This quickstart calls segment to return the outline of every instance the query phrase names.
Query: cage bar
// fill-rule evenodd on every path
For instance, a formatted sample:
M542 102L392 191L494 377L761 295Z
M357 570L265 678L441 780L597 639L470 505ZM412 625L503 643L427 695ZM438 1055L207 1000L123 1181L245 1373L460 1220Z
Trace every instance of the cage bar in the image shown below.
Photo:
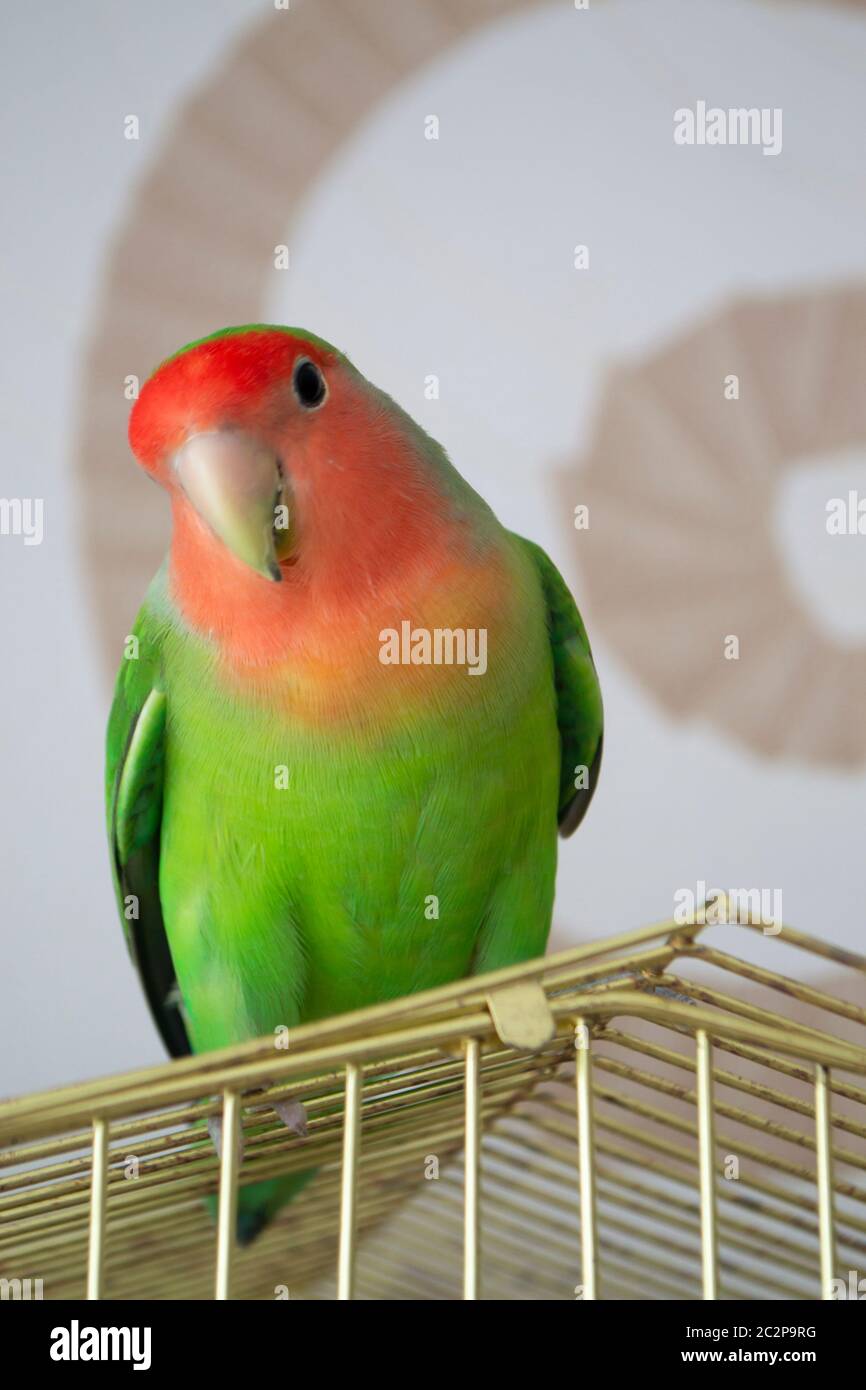
M217 1225L217 1241L215 1295L216 1300L228 1300L230 1296L232 1265L235 1249L235 1234L237 1217L241 1135L240 1099L235 1090L227 1089L223 1092L222 1105L221 1149Z
M717 1243L715 1143L713 1100L713 1064L712 1043L705 1029L698 1029L696 1033L696 1066L698 1110L700 1204L701 1210L702 1289L704 1300L716 1300L718 1296L718 1262Z
M464 1190L464 1269L463 1292L464 1300L477 1300L480 1296L480 1240L481 1226L480 1203L481 1173L481 1083L480 1072L481 1052L479 1040L470 1037L465 1044Z
M92 1128L92 1158L87 1286L87 1300L98 1301L103 1298L103 1275L105 1240L108 1151L108 1124L103 1118L95 1117Z
M820 1261L821 1296L824 1301L834 1298L833 1285L836 1261L834 1199L832 1169L833 1165L832 1144L832 1125L829 1070L821 1064L815 1064L815 1115Z
M578 1017L575 1023L577 1140L580 1220L582 1296L585 1301L599 1299L597 1219L595 1163L595 1139L593 1117L593 1089L591 1032L583 1017Z
M358 1064L349 1062L345 1071L345 1103L343 1125L343 1146L338 1265L338 1299L344 1301L354 1299L357 1238L357 1182L361 1129L361 1069Z

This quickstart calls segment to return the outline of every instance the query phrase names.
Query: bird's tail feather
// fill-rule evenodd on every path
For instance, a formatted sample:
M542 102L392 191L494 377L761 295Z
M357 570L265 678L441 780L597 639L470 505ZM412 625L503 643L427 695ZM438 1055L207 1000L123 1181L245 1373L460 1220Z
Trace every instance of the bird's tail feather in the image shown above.
M255 1183L239 1188L237 1218L237 1242L243 1246L248 1245L277 1214L286 1205L311 1181L317 1170L311 1169L303 1172L289 1174ZM205 1200L215 1221L217 1213L217 1195L210 1195Z

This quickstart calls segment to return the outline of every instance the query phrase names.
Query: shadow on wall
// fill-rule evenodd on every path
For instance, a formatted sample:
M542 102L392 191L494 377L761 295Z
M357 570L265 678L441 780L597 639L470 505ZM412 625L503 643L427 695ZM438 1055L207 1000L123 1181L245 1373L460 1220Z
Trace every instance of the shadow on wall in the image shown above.
M866 444L866 401L862 373L862 345L866 336L866 287L859 283L733 303L652 355L613 371L602 392L587 456L558 472L560 494L575 525L574 543L591 604L593 623L665 709L680 719L698 714L754 752L838 767L860 767L866 762L866 645L837 640L809 614L791 580L773 523L785 477L809 459L819 468ZM810 520L813 536L843 546L856 534L857 520L845 497L834 499L829 490Z

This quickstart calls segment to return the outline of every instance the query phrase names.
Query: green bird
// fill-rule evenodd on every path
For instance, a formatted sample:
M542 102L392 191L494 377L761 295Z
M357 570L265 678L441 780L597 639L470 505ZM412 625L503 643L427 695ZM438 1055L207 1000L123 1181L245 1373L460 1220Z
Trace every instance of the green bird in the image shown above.
M585 628L563 579L541 548L507 531L430 436L332 346L302 330L250 324L195 342L164 362L145 384L130 416L130 444L140 464L168 492L174 521L169 553L146 596L121 662L107 738L107 810L111 852L122 922L155 1022L172 1055L217 1048L536 957L544 951L552 915L558 832L568 836L582 819L595 788L602 751L602 700ZM310 1175L304 1173L242 1188L238 1231L248 1240ZM292 1128L303 1127L302 1107L289 1103L281 1113Z

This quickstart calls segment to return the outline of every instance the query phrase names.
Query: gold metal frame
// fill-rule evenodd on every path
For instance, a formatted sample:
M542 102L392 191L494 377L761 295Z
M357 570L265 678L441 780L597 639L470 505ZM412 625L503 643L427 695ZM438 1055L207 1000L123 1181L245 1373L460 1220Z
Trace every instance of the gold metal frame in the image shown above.
M0 1114L0 1277L13 1296L36 1278L49 1298L372 1298L376 1299L831 1298L866 1292L866 1087L866 1011L862 1006L865 959L788 928L765 938L780 957L778 972L750 958L762 929L748 921L713 927L669 921L417 995L296 1029L285 1050L271 1039L3 1103ZM234 1236L239 1185L312 1167L317 1176L249 1247L238 1248ZM270 1104L291 1095L303 1101L310 1121L306 1139L292 1135L276 1120ZM790 973L804 955L833 973L833 993ZM220 1160L202 1123L222 1113ZM201 1198L218 1193L216 1233ZM719 931L742 955L705 942Z

